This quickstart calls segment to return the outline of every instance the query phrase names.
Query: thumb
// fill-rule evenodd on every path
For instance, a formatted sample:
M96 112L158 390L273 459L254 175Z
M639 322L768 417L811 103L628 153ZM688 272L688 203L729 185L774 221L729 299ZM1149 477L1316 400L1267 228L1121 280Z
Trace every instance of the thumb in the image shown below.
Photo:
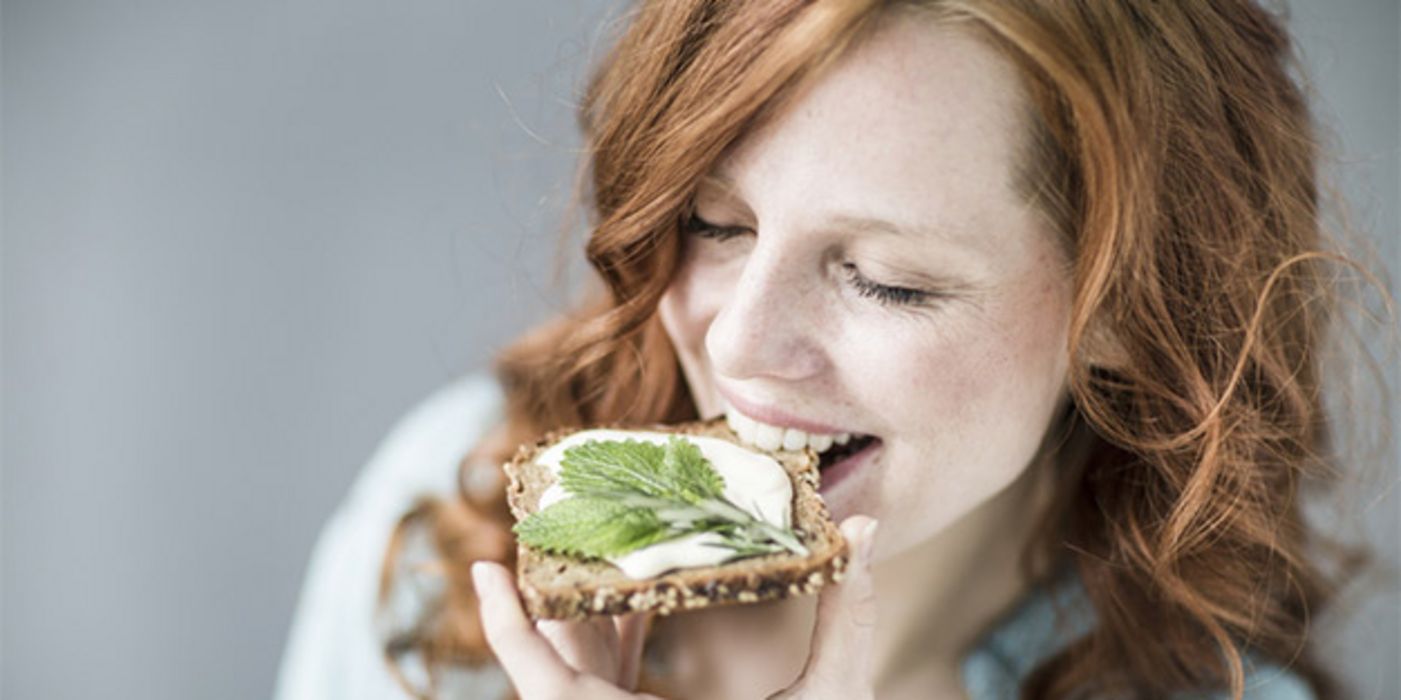
M874 678L872 652L877 616L877 609L871 563L878 521L866 516L851 516L841 524L840 529L851 549L849 562L844 579L837 585L824 588L819 597L816 625L809 658L798 686L818 697L872 697Z

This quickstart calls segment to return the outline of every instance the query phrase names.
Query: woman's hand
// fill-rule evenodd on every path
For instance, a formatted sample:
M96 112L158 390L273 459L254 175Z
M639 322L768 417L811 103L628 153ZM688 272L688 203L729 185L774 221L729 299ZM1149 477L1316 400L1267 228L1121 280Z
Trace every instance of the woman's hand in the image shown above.
M878 522L866 516L852 516L843 521L841 529L851 548L851 558L844 580L838 585L825 587L820 594L815 628L807 662L798 679L786 689L770 696L768 700L792 699L809 700L870 700L874 698L874 665L872 654L877 615L874 583L871 571L871 559Z
M604 700L657 697L634 693L640 668L645 618L640 615L572 621L543 620L532 625L520 603L512 575L500 564L478 561L471 569L479 599L482 623L488 642L522 700L561 698ZM876 618L876 604L869 562L877 522L866 516L851 516L840 527L851 548L851 558L843 583L825 587L820 595L816 625L807 663L797 682L770 698L866 700L874 697L874 672L871 656Z

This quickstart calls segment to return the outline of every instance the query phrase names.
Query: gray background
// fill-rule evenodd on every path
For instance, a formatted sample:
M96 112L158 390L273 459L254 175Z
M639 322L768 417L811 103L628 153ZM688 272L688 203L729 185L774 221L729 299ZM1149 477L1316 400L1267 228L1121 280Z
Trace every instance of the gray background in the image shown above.
M269 694L308 553L322 523L390 423L413 403L461 371L482 367L497 347L559 304L548 268L575 161L573 105L583 67L617 2L274 1L6 1L0 9L3 82L3 244L0 248L2 447L0 693L5 698L256 698ZM1394 0L1294 2L1294 25L1333 129L1356 225L1373 233L1389 268L1397 270L1399 12ZM1365 621L1336 647L1371 697L1401 698L1400 598L1394 591L1360 611ZM1390 562L1398 560L1396 466L1390 462L1366 502L1366 521Z

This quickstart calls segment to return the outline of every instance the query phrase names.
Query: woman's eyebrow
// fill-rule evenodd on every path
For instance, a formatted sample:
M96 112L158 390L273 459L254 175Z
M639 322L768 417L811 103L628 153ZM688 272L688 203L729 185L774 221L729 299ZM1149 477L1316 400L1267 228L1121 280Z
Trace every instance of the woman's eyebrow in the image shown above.
M878 233L918 239L932 238L961 244L963 239L954 232L943 227L927 225L902 224L879 218L843 213L838 213L822 218L828 227L845 232L858 233Z

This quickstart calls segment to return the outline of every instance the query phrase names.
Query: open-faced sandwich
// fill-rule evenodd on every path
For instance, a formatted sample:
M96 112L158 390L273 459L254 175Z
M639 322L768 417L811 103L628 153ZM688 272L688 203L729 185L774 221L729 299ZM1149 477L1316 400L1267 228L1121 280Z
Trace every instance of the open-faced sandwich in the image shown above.
M517 522L514 529L519 542L517 578L528 612L534 618L577 619L595 615L656 611L660 614L715 605L757 602L814 593L829 581L839 581L847 563L847 546L819 494L818 454L811 449L766 452L742 445L722 418L708 421L640 429L608 428L558 432L520 450L505 467L509 479L508 500Z

